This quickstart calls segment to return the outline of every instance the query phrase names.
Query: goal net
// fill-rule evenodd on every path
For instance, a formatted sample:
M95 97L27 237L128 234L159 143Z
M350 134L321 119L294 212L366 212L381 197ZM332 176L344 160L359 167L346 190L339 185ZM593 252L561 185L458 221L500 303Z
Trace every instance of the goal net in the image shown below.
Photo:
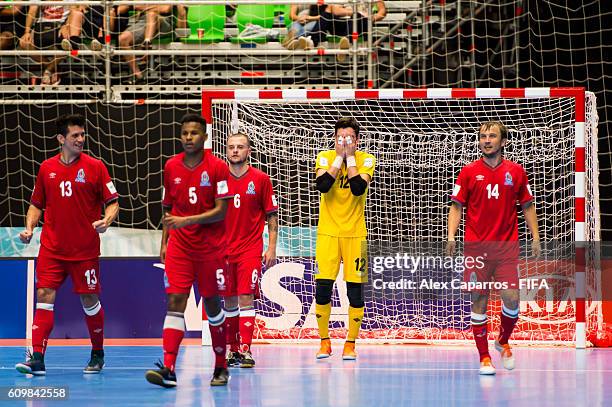
M314 163L317 152L333 148L333 123L341 116L355 117L361 125L359 148L376 156L376 171L368 192L366 208L370 261L368 287L361 339L389 341L471 340L469 296L460 290L448 291L399 289L378 291L374 280L428 279L440 269L377 275L372 272L373 257L416 248L427 255L445 240L450 192L461 167L480 157L476 136L480 122L500 119L510 130L504 157L524 165L536 202L541 238L546 247L540 259L521 258L520 278L546 278L554 287L544 293L536 288L521 290L521 315L512 339L533 342L579 343L586 323L586 333L594 333L602 322L596 249L587 245L586 272L576 265L574 241L599 241L597 139L597 119L594 96L587 92L585 99L549 89L420 90L405 91L265 91L247 90L203 92L203 115L212 120L213 151L224 155L226 135L239 130L247 133L253 140L252 164L270 175L279 201L279 265L264 272L256 335L261 339L318 338L314 310L314 253L320 196L314 187ZM335 284L330 337L345 338L347 298L343 284ZM501 301L493 295L488 312L491 338L498 332ZM530 238L522 214L519 210L519 241L526 243ZM586 319L575 311L581 307L586 297ZM586 293L580 292L582 278L586 279Z

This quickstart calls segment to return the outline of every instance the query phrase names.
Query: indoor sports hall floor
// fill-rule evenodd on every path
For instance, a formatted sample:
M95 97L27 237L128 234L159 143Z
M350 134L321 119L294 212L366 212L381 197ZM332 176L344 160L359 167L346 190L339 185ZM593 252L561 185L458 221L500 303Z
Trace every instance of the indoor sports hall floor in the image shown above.
M193 345L182 347L177 364L178 388L169 390L153 386L145 381L144 374L162 354L160 346L106 346L106 367L101 375L82 375L82 369L88 359L89 346L50 346L46 355L47 377L28 378L15 371L14 364L24 359L23 347L0 346L0 386L68 386L69 400L28 403L35 406L157 406L288 406L292 407L423 406L427 405L438 406L600 406L612 404L612 350L600 349L577 351L571 348L538 348L516 347L517 368L513 371L503 371L497 355L493 354L498 370L497 376L483 377L478 375L476 350L469 346L358 345L359 359L355 362L341 361L341 343L334 347L335 354L329 359L316 361L314 357L317 347L313 345L254 345L254 356L258 365L253 369L232 368L232 376L228 388L211 388L209 384L212 355L210 348ZM26 405L1 400L0 405Z

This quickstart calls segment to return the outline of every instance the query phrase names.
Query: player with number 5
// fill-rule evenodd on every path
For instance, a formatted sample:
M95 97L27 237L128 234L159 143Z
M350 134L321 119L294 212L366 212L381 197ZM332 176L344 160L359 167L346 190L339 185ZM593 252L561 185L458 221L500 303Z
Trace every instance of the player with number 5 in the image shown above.
M79 294L92 344L91 357L83 372L87 374L98 374L104 366L104 311L99 301L100 285L99 259L100 251L100 241L99 234L104 233L117 216L119 209L118 196L105 165L99 160L93 158L83 152L85 140L85 117L78 115L66 115L57 120L57 139L60 145L60 153L42 163L39 170L26 218L26 228L19 236L22 243L29 244L32 238L34 229L44 212L44 222L40 242L40 249L36 265L36 291L37 301L32 328L32 352L25 363L17 363L16 368L21 373L35 375L46 375L44 359L47 342L54 324L54 307L56 292L68 276L72 279L74 292ZM105 204L104 215L101 220L101 211Z
M145 377L151 383L167 388L176 386L175 362L185 331L184 313L192 285L196 282L208 316L213 350L215 354L215 368L210 384L214 386L227 385L229 378L225 357L226 344L224 327L225 315L221 305L217 276L223 273L226 266L225 228L224 221L228 205L227 201L234 196L228 188L229 169L226 163L203 148L207 137L205 119L196 114L187 114L181 120L181 140L183 152L169 159L165 166L163 179L164 191L162 202L164 214L160 257L165 266L164 280L168 300L162 335L164 356L163 363L157 363L158 369L147 371Z
M447 254L452 255L455 250L455 237L461 220L463 207L467 206L464 238L465 242L464 254L466 261L464 279L477 287L471 291L471 325L480 358L480 374L491 375L496 373L488 349L487 317L486 313L489 293L486 284L493 280L506 285L499 291L503 304L500 319L500 332L494 346L500 352L503 365L508 370L514 369L514 358L508 340L518 319L519 310L518 231L517 204L522 208L526 223L533 237L532 254L537 257L540 253L539 233L533 195L529 186L526 173L521 165L503 158L503 150L508 140L508 130L500 121L489 121L479 127L478 137L482 158L467 165L461 170L452 192L448 220L448 237ZM480 261L468 266L467 258L481 257Z

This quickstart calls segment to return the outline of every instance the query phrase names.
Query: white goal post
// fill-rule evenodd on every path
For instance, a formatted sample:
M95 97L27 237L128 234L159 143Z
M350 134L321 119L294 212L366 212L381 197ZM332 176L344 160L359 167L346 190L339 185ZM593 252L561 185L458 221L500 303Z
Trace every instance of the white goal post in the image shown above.
M563 273L572 286L571 293L543 302L522 300L521 316L513 338L520 341L571 344L583 349L587 344L587 336L600 329L602 324L597 250L588 244L600 241L597 147L597 118L594 95L581 88L446 88L442 89L391 89L369 90L333 89L268 89L206 90L202 91L202 113L208 124L208 148L224 155L226 136L236 130L247 132L254 142L253 164L271 175L280 206L279 266L264 273L255 334L258 339L285 339L316 338L316 326L312 315L314 296L313 276L318 194L313 186L314 160L318 152L330 148L334 123L340 116L354 116L361 125L360 147L376 156L377 166L366 204L369 238L388 243L444 240L450 191L460 168L479 156L475 135L481 122L500 119L509 129L509 141L504 154L525 167L535 196L542 239L554 246L573 245L575 257L555 265L570 266ZM467 298L437 297L417 303L398 294L395 298L367 299L361 339L377 341L423 341L466 340L471 338ZM346 332L342 308L346 304L341 285L337 284L338 292L334 297L331 336L341 338ZM554 263L545 260L525 262L523 271L546 269ZM492 299L491 332L498 330L500 302ZM529 239L525 223L520 220L520 241Z

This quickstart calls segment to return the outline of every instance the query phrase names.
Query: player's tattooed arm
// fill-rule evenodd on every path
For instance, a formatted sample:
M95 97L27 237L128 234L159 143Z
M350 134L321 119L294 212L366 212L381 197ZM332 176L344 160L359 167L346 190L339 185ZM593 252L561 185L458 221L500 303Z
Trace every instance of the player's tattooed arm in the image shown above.
M268 231L269 236L268 247L264 255L264 263L266 268L270 268L275 264L276 260L276 251L278 231L278 216L277 212L273 212L267 215Z
M43 211L34 205L30 205L26 217L26 226L25 230L20 233L19 237L22 243L29 244L33 235L33 231L40 219L42 215Z

